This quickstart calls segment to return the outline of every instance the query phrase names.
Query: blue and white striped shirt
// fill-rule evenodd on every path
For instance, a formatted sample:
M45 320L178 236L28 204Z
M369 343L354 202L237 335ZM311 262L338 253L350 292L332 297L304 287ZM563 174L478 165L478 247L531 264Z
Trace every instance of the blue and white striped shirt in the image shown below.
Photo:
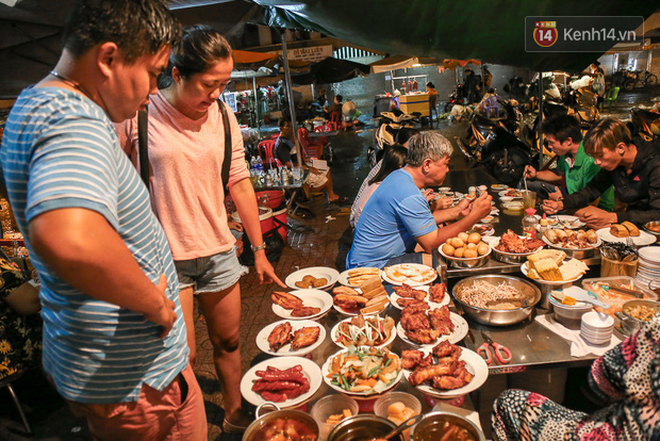
M28 88L21 93L8 118L0 151L0 160L16 219L42 283L40 294L44 324L43 343L43 366L53 379L61 395L70 400L88 403L112 403L138 400L142 383L161 391L187 366L189 353L183 317L178 294L178 281L166 236L151 209L147 191L135 169L121 149L112 123L100 107L82 95L62 88ZM167 297L176 303L177 320L166 339L159 339L159 327L139 314L93 298L74 288L59 277L32 248L28 227L30 220L45 212L62 208L84 208L100 213L118 233L135 258L140 267L154 284L163 273L168 279Z

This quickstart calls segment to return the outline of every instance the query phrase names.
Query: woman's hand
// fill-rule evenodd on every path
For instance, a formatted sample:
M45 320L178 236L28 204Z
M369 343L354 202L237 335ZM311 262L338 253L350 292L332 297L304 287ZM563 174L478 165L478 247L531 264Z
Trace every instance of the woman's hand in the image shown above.
M275 282L281 287L287 289L287 287L279 278L276 274L273 267L266 257L265 250L260 250L254 253L255 261L255 266L260 284L269 284Z

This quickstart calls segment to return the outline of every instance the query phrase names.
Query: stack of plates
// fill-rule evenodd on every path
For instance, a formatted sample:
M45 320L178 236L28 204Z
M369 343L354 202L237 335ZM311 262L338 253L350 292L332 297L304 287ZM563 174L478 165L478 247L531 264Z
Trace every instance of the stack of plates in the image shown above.
M581 337L589 343L596 345L603 345L610 342L614 327L614 319L608 315L594 311L591 311L582 315L580 333Z
M647 246L639 249L639 255L638 270L636 278L644 287L648 286L650 281L660 278L660 246Z

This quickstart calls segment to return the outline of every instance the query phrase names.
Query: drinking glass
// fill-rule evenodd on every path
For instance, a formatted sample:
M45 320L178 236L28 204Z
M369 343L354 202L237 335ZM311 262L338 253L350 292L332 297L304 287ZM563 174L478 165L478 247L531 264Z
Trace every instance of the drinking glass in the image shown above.
M531 208L535 208L536 202L536 192L527 190L521 190L523 202L523 207L524 209Z

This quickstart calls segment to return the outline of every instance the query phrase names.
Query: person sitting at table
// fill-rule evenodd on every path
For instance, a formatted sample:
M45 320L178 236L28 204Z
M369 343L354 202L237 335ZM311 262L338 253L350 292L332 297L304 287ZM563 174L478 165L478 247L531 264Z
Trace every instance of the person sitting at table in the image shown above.
M588 380L589 386L601 400L609 405L591 414L568 409L539 394L513 389L505 391L495 402L492 416L493 440L553 440L655 440L660 439L660 371L657 366L660 359L660 315L656 315L640 329L640 330L594 361Z
M333 104L324 108L324 112L326 116L327 119L331 119L333 113L340 113L341 115L342 110L342 106L343 96L341 95L336 95L333 100Z
M293 142L293 130L291 121L283 119L279 122L280 130L280 135L277 140L274 149L274 156L285 166L292 168L297 163L296 148ZM318 169L310 166L310 171L305 181L304 185L313 191L319 191L325 189L328 195L328 202L346 203L347 199L338 195L334 191L329 167L324 171ZM304 164L302 168L307 168Z
M376 189L377 189L385 178L394 171L399 169L406 164L408 151L406 147L399 145L394 145L385 152L382 162L382 167L380 167L379 172L367 183L369 184L361 196L354 201L354 205L356 206L355 222L357 222L362 211L367 202Z
M383 267L390 259L413 251L418 243L425 252L429 253L450 238L467 229L490 213L492 197L485 193L470 204L465 199L453 208L431 212L428 201L420 191L421 188L441 185L449 169L448 165L453 149L450 142L443 135L436 131L425 131L414 136L409 140L408 163L404 168L394 171L385 179L366 204L358 221L353 243L347 257L346 265L347 269L358 267ZM439 229L437 223L450 220L457 220L451 224Z
M541 131L545 134L549 147L558 158L556 170L542 170L538 171L531 165L526 166L525 171L528 189L536 192L540 199L546 199L559 200L585 187L602 169L594 163L594 158L586 154L582 141L583 138L579 121L573 115L561 115L545 120L541 127ZM610 212L614 209L614 187L610 187L600 196L597 207ZM561 184L565 178L565 185Z
M383 161L382 156L381 158L372 169L371 169L361 185L358 191L351 209L349 220L351 227L355 228L357 224L357 212L358 208L357 201L360 200L362 195L370 184L369 183L380 171ZM396 144L394 145L400 145L407 148L408 140L414 135L420 133L417 129L407 127L403 127L397 132L395 140Z
M587 133L584 140L584 146L586 153L593 157L595 164L602 169L584 188L557 201L547 200L543 202L544 212L555 215L558 211L586 207L580 211L579 218L592 228L601 228L628 221L640 226L650 221L660 219L660 154L657 146L637 138L633 139L626 124L612 117L598 121ZM588 204L598 198L613 184L618 200L628 205L625 212L611 213L596 207L587 207Z

